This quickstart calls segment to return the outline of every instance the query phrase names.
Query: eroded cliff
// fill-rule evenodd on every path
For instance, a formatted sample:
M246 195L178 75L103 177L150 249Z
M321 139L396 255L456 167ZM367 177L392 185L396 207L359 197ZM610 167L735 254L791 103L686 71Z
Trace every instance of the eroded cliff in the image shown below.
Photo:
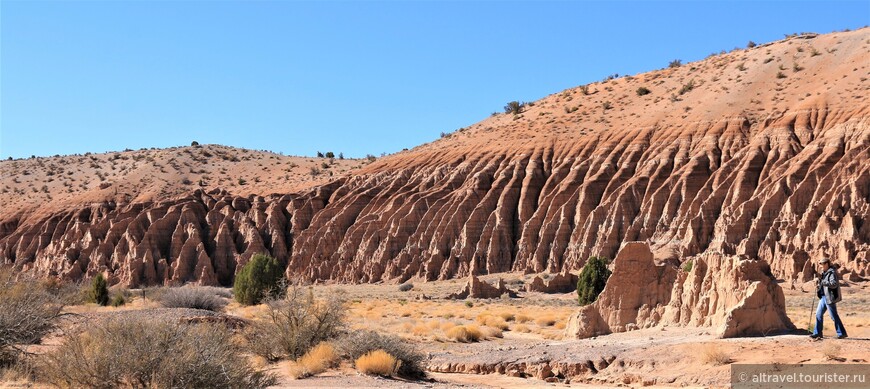
M235 271L255 252L266 251L288 264L288 275L345 282L402 281L414 277L430 280L508 271L551 272L579 269L590 255L614 257L624 241L647 241L657 261L674 263L709 252L767 261L775 278L809 280L811 259L830 255L844 270L867 276L870 271L870 120L867 101L868 29L851 32L795 38L721 55L679 67L596 83L554 94L525 107L521 115L499 114L432 143L382 159L353 174L299 194L238 197L222 192L196 192L181 198L120 205L108 202L59 211L40 218L18 215L0 222L0 262L72 278L103 272L124 285L194 282L229 285ZM650 94L635 93L641 86L651 90Z

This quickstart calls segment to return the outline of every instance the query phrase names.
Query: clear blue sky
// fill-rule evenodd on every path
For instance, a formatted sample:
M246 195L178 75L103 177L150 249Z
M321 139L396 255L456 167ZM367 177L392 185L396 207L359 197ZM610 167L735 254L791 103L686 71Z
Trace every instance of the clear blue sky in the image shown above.
M0 157L22 157L185 145L193 140L300 155L330 150L355 157L410 148L485 118L511 100L532 100L615 73L632 74L664 67L670 59L697 60L718 51L782 38L785 33L808 31L821 33L870 25L870 1L836 2L591 2L379 2L119 2L3 2L0 11Z

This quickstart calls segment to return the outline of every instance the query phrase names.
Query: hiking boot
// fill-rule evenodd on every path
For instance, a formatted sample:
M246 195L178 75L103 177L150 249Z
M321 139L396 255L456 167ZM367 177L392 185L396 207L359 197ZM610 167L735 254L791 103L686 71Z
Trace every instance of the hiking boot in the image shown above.
M837 339L846 339L848 337L845 333L844 335L839 335L838 334Z
M813 334L809 336L813 340L819 340L823 339L823 338L822 334Z

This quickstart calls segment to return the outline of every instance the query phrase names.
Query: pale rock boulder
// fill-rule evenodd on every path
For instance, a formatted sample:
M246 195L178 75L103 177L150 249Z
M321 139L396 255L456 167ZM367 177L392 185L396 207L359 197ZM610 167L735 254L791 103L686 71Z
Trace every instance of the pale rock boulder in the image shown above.
M624 245L614 260L613 273L595 303L583 307L570 317L566 330L566 337L584 338L635 329L669 325L713 327L720 337L763 335L795 329L785 313L784 295L765 262L714 253L709 253L689 259L694 263L690 272L668 264L657 265L649 246L642 242L629 242Z

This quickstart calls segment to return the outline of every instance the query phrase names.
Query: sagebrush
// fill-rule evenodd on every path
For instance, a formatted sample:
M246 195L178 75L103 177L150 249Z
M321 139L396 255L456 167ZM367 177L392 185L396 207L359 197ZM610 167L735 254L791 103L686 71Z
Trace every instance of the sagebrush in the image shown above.
M17 281L10 270L0 269L0 367L14 364L25 352L28 345L39 343L43 337L56 328L58 319L62 314L63 305L62 301L58 296L53 294L40 283L30 277L20 277Z
M174 321L131 316L112 319L91 325L84 332L68 336L58 348L42 356L37 370L39 378L62 387L118 388L199 388L210 387L233 388L262 388L275 384L275 378L251 367L247 359L233 343L231 334L224 326L208 324L185 324Z
M295 359L303 355L320 342L331 339L339 335L344 328L346 312L343 296L332 294L322 299L315 298L312 289L295 283L288 289L285 298L267 301L267 319L251 326L243 333L253 352L271 361L286 358Z

